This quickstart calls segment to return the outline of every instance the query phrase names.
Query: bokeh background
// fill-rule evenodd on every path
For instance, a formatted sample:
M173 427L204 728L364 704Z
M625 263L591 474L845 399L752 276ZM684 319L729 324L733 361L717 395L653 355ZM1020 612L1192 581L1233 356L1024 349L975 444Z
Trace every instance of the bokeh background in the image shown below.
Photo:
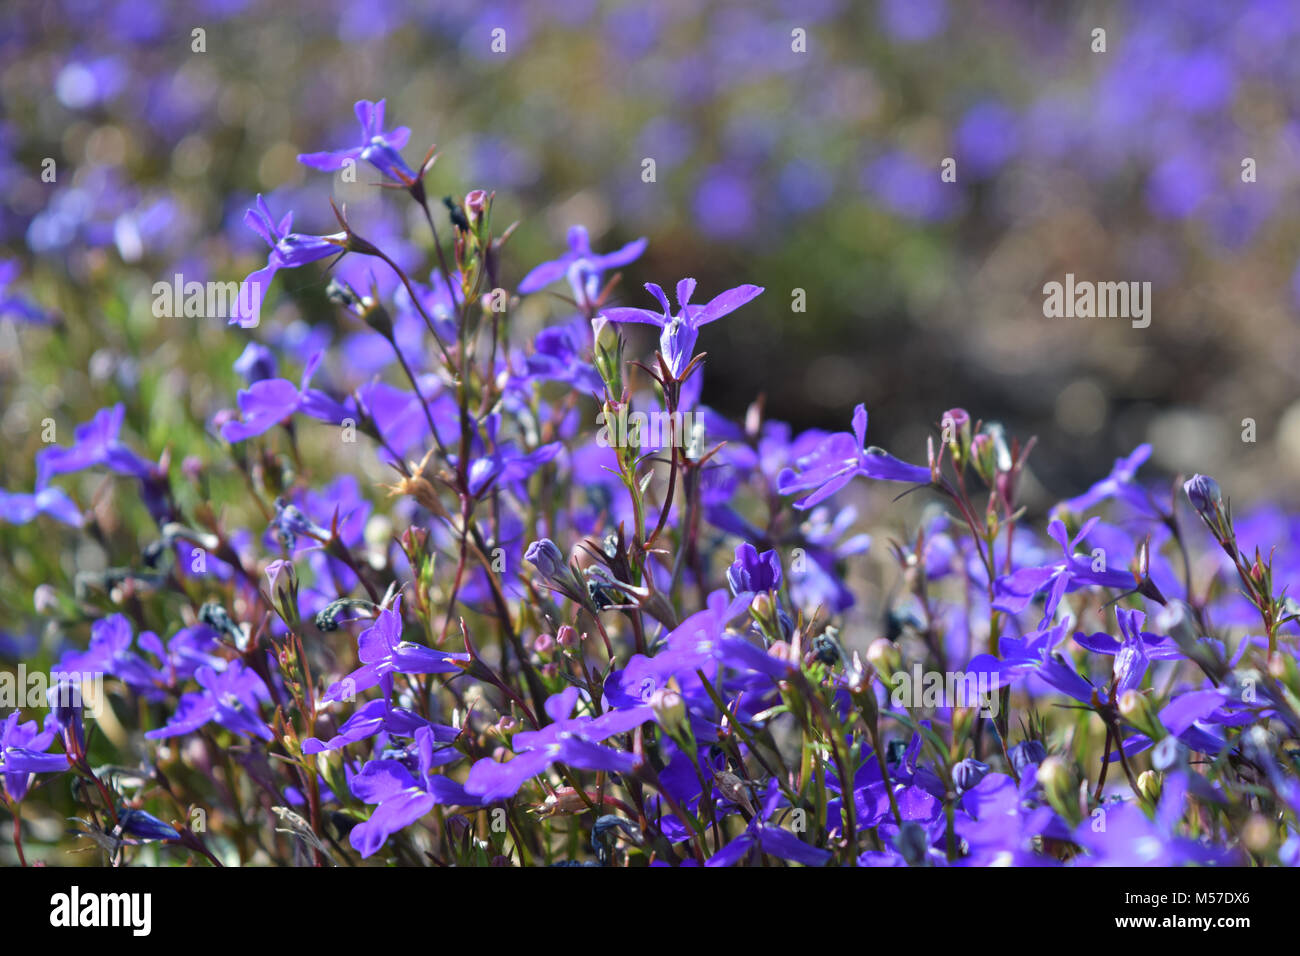
M1266 493L1288 497L1300 472L1297 187L1300 183L1300 5L1291 0L1243 0L1229 4L915 0L629 0L198 0L5 0L0 18L0 247L22 267L14 289L61 317L53 328L0 318L0 487L30 489L42 418L55 418L62 438L107 401L127 401L131 431L179 457L205 443L203 428L241 385L230 366L250 334L215 323L153 317L150 286L181 271L187 279L241 279L266 253L240 219L256 192L304 231L333 229L328 198L345 200L360 230L417 262L421 251L400 245L409 206L361 182L350 187L298 165L296 153L354 143L353 100L387 97L389 122L412 127L411 163L435 142L441 155L427 182L433 195L495 189L498 217L518 220L507 277L557 254L570 224L586 223L599 250L646 235L650 251L624 273L623 301L648 306L640 284L694 275L707 295L746 281L767 286L765 297L701 336L709 357L705 402L737 414L761 392L770 414L798 425L844 428L858 400L872 411L871 440L915 460L944 409L958 405L1041 443L1032 461L1031 499L1044 507L1087 486L1142 440L1154 443L1156 470L1213 472L1238 500ZM349 332L323 298L323 270L287 272L255 337L286 350L345 345ZM1083 280L1152 282L1153 322L1141 331L1118 319L1044 319L1041 286L1070 272ZM522 320L535 328L557 317L559 304L535 296ZM1242 443L1242 419L1255 419L1258 442ZM941 182L940 164L955 158L957 182ZM806 292L807 312L792 312L793 289ZM335 366L317 384L348 386ZM655 159L656 182L642 182L644 159ZM1245 157L1256 163L1256 182L1241 181ZM39 176L45 159L55 160L55 183ZM1093 52L1095 29L1105 30L1106 52Z

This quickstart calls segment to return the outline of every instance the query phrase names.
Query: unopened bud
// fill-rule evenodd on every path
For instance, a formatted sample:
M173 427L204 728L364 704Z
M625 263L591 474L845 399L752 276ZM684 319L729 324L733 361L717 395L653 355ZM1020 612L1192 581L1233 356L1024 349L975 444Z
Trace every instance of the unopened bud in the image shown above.
M1137 782L1139 792L1149 803L1154 804L1158 802L1162 788L1162 781L1159 773L1153 770L1147 770L1139 774Z
M525 559L534 565L542 576L549 581L553 581L565 568L564 555L558 546L549 538L543 538L530 544L525 553Z
M945 412L941 419L943 437L947 442L954 465L959 472L964 470L968 461L972 441L970 416L964 409L954 408Z
M990 769L989 765L973 758L967 758L958 762L953 768L953 782L959 793L963 793L973 788L986 776Z
M676 736L685 728L687 714L685 702L680 693L670 688L661 688L652 694L649 702L657 723L671 736Z
M1053 755L1044 759L1037 768L1036 777L1049 804L1065 819L1073 824L1079 822L1080 812L1074 774L1061 757Z
M556 642L562 647L568 649L572 649L580 645L581 639L577 631L571 625L565 624L558 629L556 636Z
M1217 482L1212 477L1196 474L1184 484L1184 490L1189 500L1197 512L1209 522L1211 515L1223 505L1221 490Z

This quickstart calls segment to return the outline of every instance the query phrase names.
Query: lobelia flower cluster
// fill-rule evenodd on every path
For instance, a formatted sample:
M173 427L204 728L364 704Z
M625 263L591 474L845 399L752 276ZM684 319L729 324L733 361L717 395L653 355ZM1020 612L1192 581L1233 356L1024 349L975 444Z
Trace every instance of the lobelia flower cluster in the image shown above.
M384 103L359 102L360 143L299 158L317 171L365 161L427 224L428 277L412 276L336 209L340 231L324 237L292 233L292 215L259 199L245 220L272 250L252 276L258 310L277 272L351 254L398 281L391 297L329 279L329 301L384 355L370 381L347 394L311 385L328 355L306 355L300 376L280 377L280 356L252 340L235 367L248 384L213 424L210 460L155 461L124 435L124 407L107 407L77 430L72 444L39 453L34 490L0 494L2 520L95 526L57 479L93 467L132 481L155 532L109 572L78 578L77 613L89 642L58 661L59 674L103 673L113 730L101 730L68 678L53 685L43 718L16 710L0 722L0 798L24 863L23 808L70 776L81 832L115 864L149 849L160 862L339 864L360 859L416 865L1293 865L1300 862L1300 685L1295 608L1282 584L1299 570L1300 523L1268 508L1238 519L1213 479L1198 475L1172 491L1139 477L1146 445L1035 527L1018 497L1031 448L956 408L942 414L920 464L867 445L868 412L859 404L846 432L795 431L754 408L740 425L701 405L703 327L762 301L755 284L699 296L693 278L628 294L615 271L641 256L644 239L602 254L576 225L564 254L506 287L508 229L495 228L493 195L478 189L449 204L448 243L422 185L434 151L414 169L400 155L410 131L385 128ZM845 496L859 482L929 498L917 524L888 542L890 580L865 590L860 568L871 545ZM596 441L595 415L631 410L704 423L703 435L653 448ZM332 456L343 473L324 472L300 455L299 434L312 427L373 458L390 476L378 495L358 457ZM521 295L546 295L568 314L525 342L513 326ZM224 467L244 478L242 501L204 501L205 473ZM640 323L661 331L654 354L630 361L624 331ZM12 296L6 307L39 316L37 306ZM70 607L43 593L37 608Z

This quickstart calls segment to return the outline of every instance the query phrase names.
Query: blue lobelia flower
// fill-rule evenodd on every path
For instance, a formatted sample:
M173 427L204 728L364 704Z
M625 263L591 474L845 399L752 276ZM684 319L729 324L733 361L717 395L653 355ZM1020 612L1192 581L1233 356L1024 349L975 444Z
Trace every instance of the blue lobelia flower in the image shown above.
M1109 475L1092 486L1079 496L1062 502L1062 506L1072 512L1079 514L1108 499L1121 500L1140 514L1150 517L1160 517L1160 511L1150 493L1135 481L1136 471L1151 455L1152 447L1145 443L1138 446L1129 456L1116 459Z
M472 766L465 785L467 791L478 796L484 804L511 797L532 777L539 775L556 762L578 769L599 770L614 773L630 773L639 763L636 755L602 745L600 741L619 733L625 733L654 717L649 705L609 712L599 717L568 718L579 696L578 688L571 687L549 698L543 706L553 722L540 730L516 734L512 742L518 753L509 761L499 762L489 757L479 760Z
M74 527L80 527L83 518L76 505L68 495L59 488L51 486L31 494L18 492L13 493L0 489L0 521L12 524L27 524L42 513Z
M30 324L45 325L52 324L49 315L37 305L25 298L9 291L9 287L17 277L20 269L19 264L16 260L0 260L0 319L11 317Z
M599 254L592 253L587 229L580 224L570 228L568 235L568 252L554 260L540 264L531 270L520 283L518 290L521 294L533 293L558 280L567 278L578 301L592 301L598 296L604 271L628 265L644 252L648 241L644 238L638 239L611 253Z
M868 418L864 405L858 404L854 412L852 433L837 433L828 437L812 451L793 462L798 470L787 468L778 475L777 488L782 495L811 492L793 504L798 509L808 509L829 497L859 475L874 479L927 484L932 480L929 468L908 464L874 446L865 447Z
M727 579L733 593L774 591L780 587L782 579L781 561L775 550L769 550L760 554L754 546L748 542L744 542L735 549L735 559L727 571Z
M67 757L61 753L50 754L46 752L57 736L57 730L50 725L38 732L35 720L20 723L20 713L14 710L0 727L0 783L9 801L16 802L25 799L32 773L54 773L66 771L69 765Z
M147 732L146 738L158 739L190 733L209 722L215 722L231 731L269 741L273 739L272 731L259 715L260 704L270 698L262 678L235 659L219 672L206 665L198 667L195 677L202 690L183 694L171 719L164 727Z
M1095 569L1092 558L1074 553L1099 519L1094 517L1085 523L1073 540L1069 537L1061 520L1054 520L1049 524L1048 533L1061 547L1064 560L1047 566L1018 569L1011 574L999 577L995 583L994 608L1012 613L1023 611L1040 591L1048 590L1043 621L1045 625L1051 621L1063 596L1088 586L1097 586L1132 590L1140 583L1131 571Z
M323 357L323 353L319 352L311 357L305 366L300 385L296 386L288 380L279 378L267 378L255 382L247 389L238 391L237 398L242 420L226 422L221 429L221 435L226 441L237 443L266 432L281 422L300 412L318 420L334 424L340 423L352 413L348 405L336 401L320 390L308 387Z
M126 414L124 405L119 403L98 411L92 419L74 428L74 444L69 447L56 446L43 450L36 455L37 482L36 487L38 493L47 487L50 479L56 475L84 470L92 467L103 466L118 474L130 476L146 481L154 476L155 466L129 449L118 437Z
M697 282L692 278L684 278L677 283L677 293L679 312L674 316L668 299L662 288L654 283L647 283L645 287L659 302L663 310L662 314L640 308L612 308L602 310L602 315L611 322L619 323L628 322L651 324L661 328L660 350L672 374L680 378L693 356L699 328L736 310L764 291L760 286L743 285L721 293L704 306L689 304Z
M771 780L768 785L760 811L751 820L743 832L706 861L707 867L721 867L730 866L742 861L754 850L781 859L812 867L824 866L832 857L831 851L812 846L798 838L794 833L768 821L776 810L781 798L779 787L776 780Z
M56 673L104 673L119 679L134 691L150 699L161 700L168 682L164 674L148 663L145 658L131 648L134 638L130 621L123 614L115 614L95 622L92 626L90 643L87 651L63 655L56 669Z
M332 171L342 168L347 162L366 161L383 175L404 185L410 185L417 177L398 152L407 145L410 135L409 127L397 127L387 132L383 130L386 99L378 101L360 100L355 103L354 109L361 126L361 140L358 146L338 150L299 154L298 161L320 171Z
M266 290L276 273L283 268L295 268L344 251L347 240L347 233L338 233L326 237L292 233L293 212L286 214L277 225L263 197L259 194L254 208L250 208L245 215L245 224L259 235L271 248L266 266L249 274L236 300L230 324L238 323L245 328L256 327L260 321L260 312Z
M455 673L461 670L456 662L469 660L469 654L442 651L402 639L401 599L399 595L392 609L381 610L374 624L362 631L358 639L358 655L363 665L342 680L331 685L321 699L321 703L331 703L378 685L383 690L386 700L392 696L393 674L414 674Z
M413 752L402 759L382 759L369 762L350 781L350 788L354 796L366 803L377 805L370 819L352 829L349 837L351 844L364 857L369 857L379 850L390 835L416 822L437 805L476 807L483 802L449 778L431 772L435 762L434 733L431 728L421 727L416 732Z
M1164 637L1141 631L1146 616L1140 611L1116 607L1116 616L1120 638L1101 632L1091 634L1075 633L1074 641L1092 652L1115 656L1114 673L1118 678L1117 694L1139 687L1150 661L1183 659L1185 656L1171 637Z

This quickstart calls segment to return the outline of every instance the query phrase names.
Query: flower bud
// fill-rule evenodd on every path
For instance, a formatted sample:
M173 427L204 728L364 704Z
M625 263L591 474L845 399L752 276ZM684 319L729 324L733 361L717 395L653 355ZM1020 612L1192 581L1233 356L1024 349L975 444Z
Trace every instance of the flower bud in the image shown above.
M623 393L622 374L622 363L623 341L615 326L603 316L599 315L592 319L592 325L594 340L594 363L597 371L606 387L607 394L613 397L619 396Z
M1137 782L1139 792L1150 804L1157 804L1162 788L1162 781L1159 773L1153 770L1146 770L1139 775Z
M446 817L444 825L449 835L456 840L463 840L468 834L472 833L472 824L468 817L463 814L453 814Z
M581 638L577 631L570 625L564 623L557 631L555 640L562 648L571 649L578 647L581 643Z
M1272 848L1277 828L1275 824L1262 814L1254 813L1246 822L1242 829L1242 841L1252 853L1261 854L1266 853Z
M1013 767L1019 775L1023 776L1031 766L1040 765L1046 758L1047 754L1044 746L1039 740L1025 740L1011 748L1008 754Z
M487 192L481 189L476 189L469 192L465 197L464 204L467 219L472 227L481 219L490 206L490 197Z
M948 445L956 470L960 473L964 470L969 460L972 440L970 415L962 408L954 408L945 412L941 418L942 434Z
M789 642L777 640L773 642L769 647L767 651L768 655L777 660L790 665L797 666L797 661L793 646Z
M555 648L555 640L553 636L545 633L541 633L535 638L533 644L533 650L538 654L544 656L550 653Z
M1036 778L1049 804L1065 819L1073 824L1078 822L1080 815L1076 785L1073 773L1061 757L1053 755L1045 758L1039 765L1036 772Z
M676 736L685 728L687 713L685 702L680 693L670 688L660 688L651 695L649 703L655 716L656 722L671 736Z
M959 794L970 790L979 784L991 769L989 765L973 758L965 758L957 763L953 768L953 782Z
M1148 697L1137 690L1130 689L1123 692L1119 697L1118 708L1120 715L1143 733L1154 739L1161 739L1165 733Z
M127 809L120 816L119 821L123 833L146 841L153 840L180 840L180 834L176 829L143 810Z
M1217 482L1212 478L1208 476L1197 474L1184 483L1184 490L1193 507L1205 520L1210 521L1214 512L1222 508L1223 504L1221 490Z
M997 473L996 464L996 453L993 437L984 432L973 435L970 456L972 464L976 472L986 485L992 486Z
M530 544L525 553L525 559L535 566L544 579L551 582L564 571L566 567L563 554L558 546L550 538L543 538Z

